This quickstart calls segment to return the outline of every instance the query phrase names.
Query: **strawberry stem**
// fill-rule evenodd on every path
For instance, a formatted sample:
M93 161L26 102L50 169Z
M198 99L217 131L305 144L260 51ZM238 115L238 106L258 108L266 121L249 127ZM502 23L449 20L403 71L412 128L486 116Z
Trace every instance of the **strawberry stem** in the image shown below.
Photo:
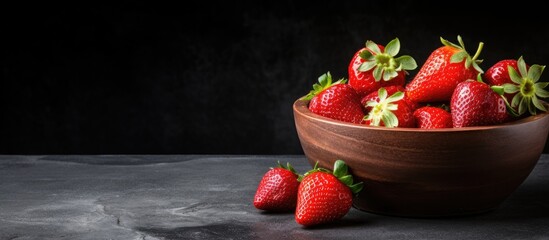
M482 42L480 42L476 52L474 56L472 58L473 61L476 61L478 57L479 57L484 45L484 43Z

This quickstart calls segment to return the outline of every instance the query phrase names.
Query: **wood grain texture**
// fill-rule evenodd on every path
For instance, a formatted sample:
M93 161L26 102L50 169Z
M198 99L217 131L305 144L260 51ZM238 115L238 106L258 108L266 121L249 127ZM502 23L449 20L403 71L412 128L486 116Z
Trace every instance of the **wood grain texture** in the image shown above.
M354 205L357 209L380 214L415 217L432 217L462 215L486 212L499 206L526 178L535 166L543 151L549 131L549 114L543 114L496 126L471 127L455 129L444 129L430 130L403 128L392 129L347 123L333 120L311 113L307 108L307 101L297 100L293 106L294 116L297 133L304 152L310 164L314 165L318 160L320 167L331 168L336 159L342 159L348 164L357 181L363 181L365 185L364 190L355 198Z

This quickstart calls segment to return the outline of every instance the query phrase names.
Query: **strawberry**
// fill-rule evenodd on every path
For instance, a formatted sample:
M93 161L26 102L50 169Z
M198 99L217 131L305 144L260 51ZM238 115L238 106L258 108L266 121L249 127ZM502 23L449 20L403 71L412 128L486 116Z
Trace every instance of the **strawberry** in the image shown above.
M425 103L428 102L440 102L449 101L457 84L468 79L474 79L478 73L483 73L483 70L478 66L483 60L477 60L483 47L483 43L481 42L473 58L466 52L462 38L458 35L459 46L442 38L441 41L444 46L440 47L433 51L414 78L406 86L406 94L409 99L415 102Z
M424 129L447 128L453 128L452 119L452 115L447 111L441 108L437 107L428 106L424 106L419 108L415 110L413 114L417 127Z
M371 93L362 99L363 104L365 101L368 113L364 118L364 123L368 125L377 126L384 126L389 128L398 127L413 127L415 126L413 114L414 109L409 101L405 97L403 92L399 91L399 87L389 87L392 93L390 97L386 97L390 94L386 89L382 87L376 92Z
M549 92L543 89L549 85L549 82L538 82L544 70L545 66L535 64L529 67L521 56L516 62L516 67L511 63L505 61L500 65L507 65L507 68L501 71L500 83L504 91L508 103L510 98L512 111L516 116L520 116L526 113L527 109L530 115L536 115L538 111L546 112L547 110L540 98L545 98L549 97ZM491 82L495 74L486 76Z
M490 86L485 83L473 80L467 80L458 84L451 98L450 106L453 124L455 128L471 126L478 126L499 124L508 120L510 116L507 112L507 108L504 98L493 90Z
M382 87L390 86L394 85L399 86L404 86L405 80L406 70L413 70L418 66L412 57L407 55L395 58L400 50L400 42L398 38L395 38L386 45L386 48L371 41L367 41L364 48L362 48L355 53L348 67L349 83L357 92L362 97Z
M506 60L501 60L496 63L489 68L482 77L487 84L491 86L502 86L507 83L513 83L510 77L509 72L509 67L510 67L516 70L517 68L517 60L511 59L504 59ZM510 103L515 94L504 93L504 95L508 103Z
M304 174L299 186L297 204L295 215L295 219L297 223L306 226L311 226L331 222L340 219L348 213L352 205L354 195L358 193L363 187L363 182L353 184L353 176L348 174L348 167L343 160L335 160L333 173L326 169L322 168L318 168L318 162L312 170Z
M346 80L342 79L332 84L332 77L329 72L317 78L319 83L313 85L313 88L308 95L304 96L303 99L310 100L308 107L310 111L319 115L337 120L354 123L361 123L364 116L363 106L360 103L360 97L350 85L345 84Z
M298 179L299 176L288 162L286 167L282 165L278 161L278 166L267 171L262 178L255 193L254 202L254 206L258 209L277 212L294 211L296 206L299 183Z
M483 79L487 84L492 85L496 85L500 86L506 83L513 83L509 75L509 66L516 70L517 68L517 60L513 59L504 59L506 60L501 60L496 63L486 70L485 74L483 75Z

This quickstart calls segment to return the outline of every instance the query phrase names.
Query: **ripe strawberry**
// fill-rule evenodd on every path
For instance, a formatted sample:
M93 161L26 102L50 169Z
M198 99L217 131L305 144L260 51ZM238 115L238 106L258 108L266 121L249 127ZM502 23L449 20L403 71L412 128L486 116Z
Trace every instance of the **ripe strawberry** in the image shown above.
M528 109L529 115L536 115L538 111L546 112L547 110L543 103L539 98L545 98L549 97L549 92L543 89L549 85L549 82L538 82L544 70L545 66L535 64L529 67L521 56L517 61L515 66L512 60L503 60L497 63L493 66L494 70L490 75L486 75L485 78L491 83L503 86L503 88L507 102L511 102L511 108L514 116L522 116Z
M332 77L329 72L324 74L318 78L319 83L313 85L313 90L302 99L310 100L308 107L310 111L319 115L337 120L354 123L361 123L364 116L363 106L360 103L360 97L352 87L345 83L345 79L342 79L332 84Z
M513 83L510 77L509 72L509 67L510 67L516 70L517 68L517 60L511 59L506 59L497 62L488 69L482 77L487 84L491 86L502 86L507 83ZM508 103L510 103L515 94L504 93L504 95Z
M294 211L296 206L299 183L298 179L299 176L288 162L286 167L282 165L278 161L278 166L267 171L262 178L258 186L254 199L254 205L257 209L280 212L287 211Z
M437 107L428 106L424 106L415 110L413 114L417 125L417 127L425 129L446 128L453 128L452 119L452 115L447 111L441 108Z
M483 76L483 80L489 85L496 85L500 86L506 83L513 83L510 77L508 68L511 67L516 70L517 68L517 60L511 59L504 59L506 60L501 60L496 63L489 68L487 70Z
M390 94L386 89L382 87L376 92L371 93L361 100L366 103L366 108L369 112L364 118L365 124L375 126L385 126L389 128L398 127L415 127L415 124L413 114L414 109L410 102L405 97L403 92L397 87L390 88L392 93L390 97L386 97Z
M471 126L478 126L499 124L507 121L510 117L507 112L507 108L504 98L493 90L485 83L473 80L468 80L458 84L451 98L450 104L453 126L455 128Z
M457 84L468 79L474 79L478 73L483 73L483 70L478 66L483 60L477 60L483 47L483 43L481 42L473 58L466 51L462 39L458 35L459 46L442 38L441 41L444 46L440 47L432 52L417 74L410 83L406 85L406 93L408 98L413 101L422 103L431 102L438 102L449 101Z
M295 215L295 219L297 223L306 226L311 226L331 222L339 219L346 215L352 206L353 196L361 190L363 186L362 182L353 184L353 176L348 174L348 167L343 160L335 160L333 173L326 169L320 168L316 165L313 169L304 175L299 186L297 205Z
M362 97L382 87L391 86L404 86L405 80L406 70L414 70L417 66L415 60L409 56L403 56L395 58L400 49L400 43L398 38L396 38L388 43L386 48L381 45L376 44L372 41L367 41L366 46L355 53L348 67L349 79L349 83L357 92Z

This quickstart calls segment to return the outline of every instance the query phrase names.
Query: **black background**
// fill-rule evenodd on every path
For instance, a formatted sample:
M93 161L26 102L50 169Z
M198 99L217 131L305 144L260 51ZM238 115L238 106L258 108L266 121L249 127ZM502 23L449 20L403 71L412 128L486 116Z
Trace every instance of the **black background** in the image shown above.
M443 6L406 2L373 3L369 1L296 2L278 1L227 2L217 3L202 1L183 6L128 2L105 5L86 3L32 5L27 3L2 7L2 78L0 84L0 154L116 154L120 153L183 154L302 154L294 125L291 105L295 100L308 92L318 76L328 71L336 78L347 77L347 66L352 55L369 39L384 45L397 36L401 42L400 55L412 55L421 66L432 50L440 46L439 36L455 42L458 34L462 36L470 53L474 52L479 41L485 42L481 66L484 70L499 60L523 56L528 64L549 64L549 30L541 9L534 6L501 6L505 11L462 5ZM417 70L410 72L412 78Z

